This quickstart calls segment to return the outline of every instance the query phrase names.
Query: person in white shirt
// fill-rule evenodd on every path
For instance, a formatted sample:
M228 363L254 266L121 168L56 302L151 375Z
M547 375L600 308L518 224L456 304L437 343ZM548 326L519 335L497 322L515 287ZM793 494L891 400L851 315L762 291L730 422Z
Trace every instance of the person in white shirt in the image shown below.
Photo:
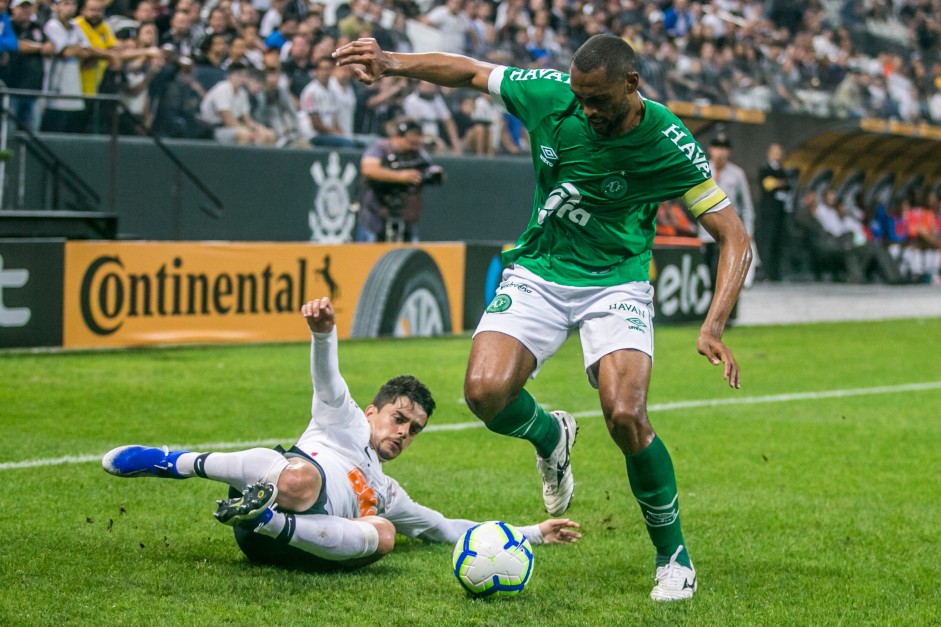
M354 123L357 110L357 96L352 81L352 70L348 67L335 67L328 83L328 89L332 93L337 105L336 121L342 135L346 137L352 137L354 133Z
M753 257L757 255L754 240L755 211L751 196L748 178L743 169L729 160L732 148L730 138L724 132L720 132L711 140L708 148L709 164L715 181L726 193L733 206L739 214L751 242ZM698 236L702 245L705 260L709 267L713 285L715 285L718 270L719 256L719 248L712 236L700 225L698 229ZM756 263L751 265L744 286L749 287L753 281ZM737 318L737 302L730 315L730 320Z
M314 78L305 86L300 95L301 126L303 135L314 145L338 147L350 146L354 143L352 137L345 134L339 122L340 114L340 103L336 90L331 89L331 80L336 63L330 56L318 58L314 66Z
M54 55L45 59L43 91L70 96L82 96L82 89L80 71L80 64L90 56L88 39L83 32L73 21L77 6L75 0L59 0L53 4L54 16L45 23L43 30L46 37L53 44L55 51ZM44 132L82 132L86 118L84 100L76 98L68 99L51 99L47 101L40 128Z
M449 518L412 500L394 479L384 474L382 464L398 457L424 429L436 405L429 390L410 374L389 379L364 411L357 405L339 371L335 310L327 297L306 302L301 311L312 335L310 365L314 391L311 422L289 452L260 448L232 453L171 452L167 449L131 445L115 448L102 458L104 471L120 477L204 478L228 484L236 496L220 502L215 518L235 528L236 541L251 561L322 570L363 567L392 552L396 533L429 541L453 543L476 522ZM577 522L567 519L552 519L519 528L532 544L576 542L580 537Z
M468 52L467 43L471 28L470 18L464 12L462 0L447 0L445 4L437 6L419 19L424 23L437 28L441 35L442 46L441 51L464 55Z
M275 140L275 132L251 118L251 103L248 92L249 84L258 83L257 79L252 78L248 67L240 64L232 64L227 70L227 79L217 83L206 93L200 104L200 117L202 121L214 127L213 134L215 140L224 144L239 144L272 145Z
M404 115L414 118L422 125L423 134L428 138L433 139L439 144L443 143L439 123L443 125L448 136L447 140L455 154L462 154L462 145L458 136L457 128L452 115L444 99L438 91L438 87L432 83L425 81L419 81L417 89L403 99L403 109Z

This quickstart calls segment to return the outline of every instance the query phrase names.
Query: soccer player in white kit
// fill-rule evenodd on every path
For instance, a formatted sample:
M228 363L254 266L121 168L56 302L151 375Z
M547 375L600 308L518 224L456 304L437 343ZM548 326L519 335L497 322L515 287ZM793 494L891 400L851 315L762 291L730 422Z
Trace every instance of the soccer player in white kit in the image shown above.
M326 297L306 303L301 310L312 334L310 366L314 389L311 422L290 451L259 448L230 453L200 453L134 445L120 446L106 454L101 462L105 471L120 477L204 478L229 484L232 498L219 502L216 518L234 527L237 544L252 561L327 570L359 567L376 561L392 551L396 533L435 542L455 542L475 521L449 518L412 500L396 481L383 473L382 463L397 458L424 428L436 405L427 387L409 374L389 379L364 411L355 403L339 370L334 308ZM580 536L577 523L568 519L552 519L519 529L533 544L575 542Z

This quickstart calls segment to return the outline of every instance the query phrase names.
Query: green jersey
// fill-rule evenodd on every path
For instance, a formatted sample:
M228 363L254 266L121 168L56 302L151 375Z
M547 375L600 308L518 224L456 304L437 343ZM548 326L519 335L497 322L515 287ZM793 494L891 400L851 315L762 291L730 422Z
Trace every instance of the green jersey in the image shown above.
M569 87L569 75L555 70L526 70L499 66L490 74L489 89L496 102L521 121L529 132L536 183L531 219L514 247L502 254L504 265L519 264L551 282L574 286L602 286L649 280L648 271L655 232L656 212L661 202L681 197L695 216L727 206L729 201L713 181L706 154L680 120L663 105L646 99L645 115L638 126L620 137L600 137L590 125Z

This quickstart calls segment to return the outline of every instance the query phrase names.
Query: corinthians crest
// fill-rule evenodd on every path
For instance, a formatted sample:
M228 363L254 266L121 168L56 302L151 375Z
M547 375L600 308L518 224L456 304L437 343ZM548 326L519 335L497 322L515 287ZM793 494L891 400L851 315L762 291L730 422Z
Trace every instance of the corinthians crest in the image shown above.
M351 163L347 163L344 169L340 164L340 155L336 152L332 152L328 156L326 170L320 161L315 161L311 167L310 172L317 189L313 207L309 212L308 221L311 232L311 241L322 243L338 243L352 241L355 215L351 210L350 184L354 182L357 176L357 168Z

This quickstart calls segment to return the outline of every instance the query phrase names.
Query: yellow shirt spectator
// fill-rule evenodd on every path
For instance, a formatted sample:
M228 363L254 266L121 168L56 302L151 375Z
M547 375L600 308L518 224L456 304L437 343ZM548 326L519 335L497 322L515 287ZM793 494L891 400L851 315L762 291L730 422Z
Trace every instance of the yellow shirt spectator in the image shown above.
M109 25L103 21L99 21L97 25L92 25L84 15L73 20L79 26L86 36L92 49L107 50L115 46L117 42L113 32ZM82 62L81 71L82 90L84 95L96 95L108 64L107 60L91 58Z

